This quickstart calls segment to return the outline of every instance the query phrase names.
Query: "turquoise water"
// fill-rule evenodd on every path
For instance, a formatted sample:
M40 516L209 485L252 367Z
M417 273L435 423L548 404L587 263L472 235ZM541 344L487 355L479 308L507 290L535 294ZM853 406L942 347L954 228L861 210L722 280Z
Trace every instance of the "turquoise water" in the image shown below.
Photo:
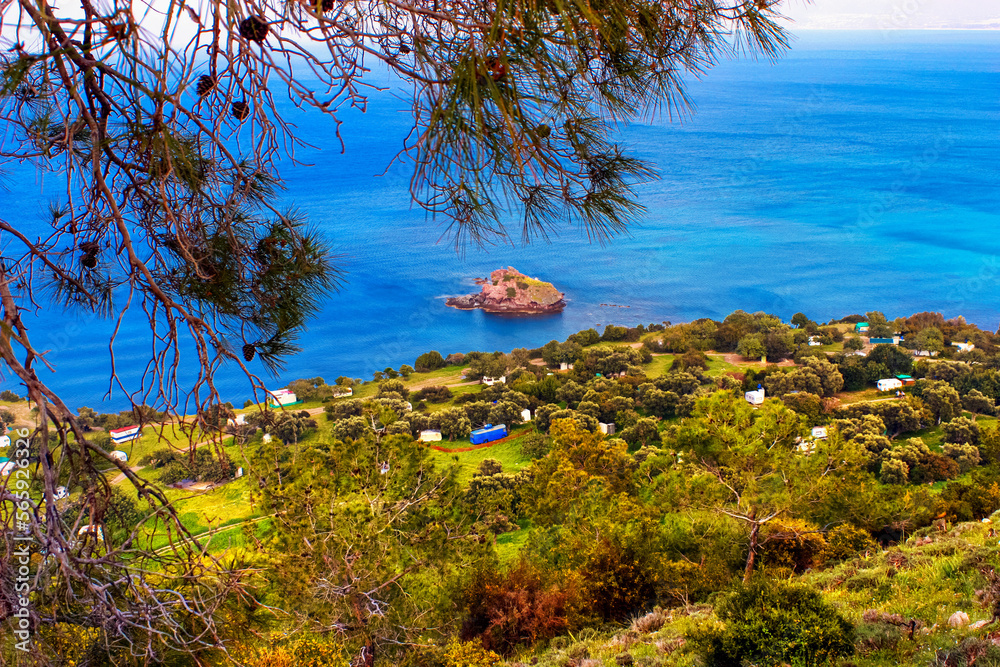
M725 62L689 87L698 109L680 125L657 118L623 128L624 142L637 154L656 163L661 179L639 188L648 213L631 234L604 247L590 244L578 230L567 229L550 243L524 247L469 248L459 257L439 224L408 203L408 170L397 166L380 176L407 132L405 104L391 93L373 97L368 112L344 115L345 154L330 139L332 127L309 115L297 119L305 139L327 149L298 153L314 166L286 170L288 198L309 214L343 255L349 283L329 301L302 341L304 350L273 385L299 377L371 376L373 371L410 362L429 349L448 352L533 347L591 326L720 318L737 308L769 311L786 319L801 310L817 321L878 308L891 317L929 310L963 316L985 328L997 329L1000 312L1000 33L830 33L800 34L789 53L778 62ZM116 386L112 400L99 406L109 375L107 336L114 324L81 321L72 313L40 313L33 335L47 337L58 372L51 383L71 405L120 409L125 400ZM445 308L443 297L475 291L472 279L506 264L554 284L567 294L568 306L562 315L514 318ZM118 367L132 377L148 362L149 331L127 322L116 345ZM226 397L241 404L248 384L233 373L218 383ZM43 210L44 204L29 200L23 210Z

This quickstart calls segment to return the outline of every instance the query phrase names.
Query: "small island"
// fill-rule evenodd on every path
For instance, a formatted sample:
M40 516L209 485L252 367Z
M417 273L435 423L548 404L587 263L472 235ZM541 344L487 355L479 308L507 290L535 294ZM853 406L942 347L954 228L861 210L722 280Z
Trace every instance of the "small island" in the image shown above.
M465 310L480 308L490 313L543 314L561 312L565 306L564 293L559 292L552 284L524 275L512 267L493 271L488 279L477 279L476 283L483 286L480 293L446 299L446 305L452 307Z

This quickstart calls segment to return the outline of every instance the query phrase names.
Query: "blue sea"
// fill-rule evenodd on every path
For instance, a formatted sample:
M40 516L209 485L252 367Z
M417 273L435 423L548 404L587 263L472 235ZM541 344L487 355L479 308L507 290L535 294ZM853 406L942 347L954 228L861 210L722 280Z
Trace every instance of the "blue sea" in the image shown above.
M409 130L407 106L400 92L373 93L367 111L343 114L344 153L332 138L334 126L313 113L294 116L303 139L323 149L298 151L297 158L312 164L285 169L287 200L306 212L342 256L348 282L330 298L301 341L303 349L270 387L301 377L370 377L373 371L412 363L417 355L432 349L447 353L538 346L585 328L723 317L734 309L771 312L787 320L799 310L818 321L878 309L892 317L927 310L959 315L991 331L1000 324L1000 32L801 32L779 61L726 60L688 87L696 108L679 122L656 116L621 128L621 140L634 154L656 164L660 178L638 188L648 212L630 234L605 245L590 243L581 229L567 228L549 243L456 251L443 226L409 203L409 169L395 165L382 175ZM70 405L115 410L128 406L121 388L109 386L108 336L115 322L91 321L77 313L42 311L31 323L36 344L42 339L57 373L42 375ZM476 291L473 279L506 265L555 284L569 301L563 314L537 317L506 317L446 308L444 297ZM149 359L150 330L128 319L115 345L117 369L131 390ZM54 180L39 199L1 191L3 215L30 228L43 216L49 197L58 195ZM223 372L218 385L225 398L239 404L250 395L248 383L235 369ZM9 376L0 388L19 388Z

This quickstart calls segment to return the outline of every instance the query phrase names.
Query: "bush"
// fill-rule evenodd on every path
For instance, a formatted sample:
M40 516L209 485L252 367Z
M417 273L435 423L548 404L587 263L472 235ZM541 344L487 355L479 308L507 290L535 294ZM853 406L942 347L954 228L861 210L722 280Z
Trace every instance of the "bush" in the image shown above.
M446 364L444 359L438 351L430 351L419 356L415 361L414 366L417 372L427 372L443 368Z
M849 559L866 552L874 553L879 547L868 532L849 524L844 524L834 528L827 533L826 540L826 546L822 553L823 559L829 562Z
M575 590L546 580L541 571L523 560L505 572L492 568L484 569L468 579L469 583L459 598L466 614L459 637L464 641L478 637L486 649L509 655L520 644L531 644L542 639L549 639L570 629L570 613L580 598Z
M535 432L522 437L518 441L522 455L530 459L536 459L545 456L549 451L551 447L551 439L543 434Z
M724 623L724 627L700 628L688 635L696 650L701 653L709 667L728 667L745 663L768 664L790 663L810 667L853 652L855 632L853 625L811 588L758 578L746 584L739 585L716 606L716 615Z
M9 390L5 390L0 393L0 401L9 402L11 403L18 402L25 400L20 396L13 392Z
M444 386L433 386L420 389L410 394L410 401L424 401L432 403L442 403L451 400L452 394L450 390Z
M474 642L459 643L453 640L446 648L444 654L444 661L445 667L488 667L496 664L501 661L501 656L494 652L483 648L481 644Z

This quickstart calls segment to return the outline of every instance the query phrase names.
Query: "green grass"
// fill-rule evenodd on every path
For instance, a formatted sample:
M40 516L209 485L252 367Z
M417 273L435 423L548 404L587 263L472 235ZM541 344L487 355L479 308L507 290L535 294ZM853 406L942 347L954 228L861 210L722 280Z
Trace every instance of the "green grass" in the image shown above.
M744 372L746 369L728 362L724 360L721 356L709 355L708 368L705 374L710 377L717 377L729 372Z
M658 377L664 375L669 372L670 367L674 360L674 355L668 354L661 356L655 356L652 362L644 366L647 377L652 378Z
M520 450L519 439L535 430L531 426L521 427L514 432L520 436L496 444L490 447L467 452L443 452L431 449L431 456L438 465L445 466L456 462L459 466L458 481L463 485L468 483L482 461L491 458L499 460L503 466L503 471L509 473L516 472L530 463L530 459L522 455ZM443 442L438 445L448 448L459 448L472 446L468 440L452 442Z
M412 373L409 377L403 380L405 385L409 387L416 384L425 383L430 380L441 380L440 384L444 384L462 381L461 371L468 365L452 365L443 368L428 372L421 373L417 372Z
M513 562L517 557L527 542L531 529L531 522L527 519L523 519L517 523L520 527L519 530L499 535L496 539L496 551L501 564L505 565Z

